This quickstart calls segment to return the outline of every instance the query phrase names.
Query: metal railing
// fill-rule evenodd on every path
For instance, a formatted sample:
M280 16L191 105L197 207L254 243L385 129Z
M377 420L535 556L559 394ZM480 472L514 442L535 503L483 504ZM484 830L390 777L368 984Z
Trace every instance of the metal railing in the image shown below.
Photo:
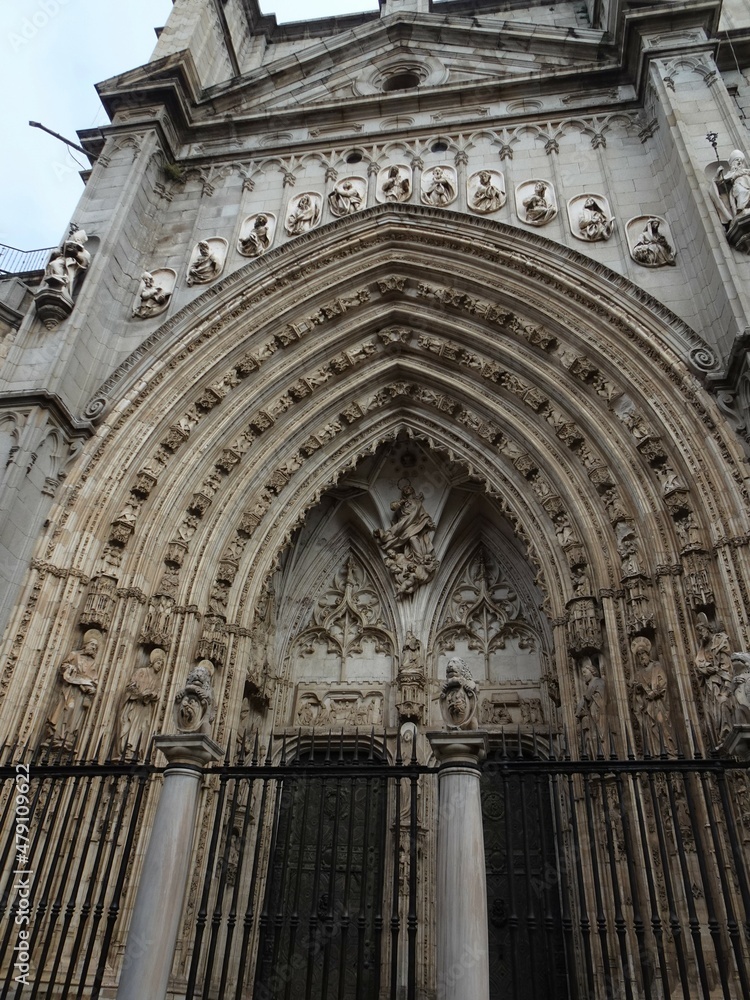
M0 243L0 276L28 273L44 270L50 255L54 247L43 248L26 251Z

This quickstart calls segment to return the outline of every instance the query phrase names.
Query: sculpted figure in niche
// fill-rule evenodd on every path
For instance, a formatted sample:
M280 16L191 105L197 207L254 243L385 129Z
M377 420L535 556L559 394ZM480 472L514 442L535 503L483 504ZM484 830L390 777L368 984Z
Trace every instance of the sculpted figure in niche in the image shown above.
M739 725L750 724L750 654L744 652L732 654L731 660L735 673L732 683L732 694L734 702L733 723Z
M141 277L137 303L133 309L133 316L140 318L150 318L164 311L168 305L171 295L171 290L166 290L161 284L157 283L155 276L150 271L144 271Z
M178 731L182 733L202 733L210 736L212 723L215 717L215 704L212 684L213 666L211 661L203 660L189 673L185 686L175 697L175 721Z
M151 652L148 665L136 669L125 687L123 700L119 715L119 744L121 755L138 752L145 754L152 731L153 706L159 699L159 675L165 663L166 655L163 649L157 648Z
M595 198L588 196L584 202L578 222L579 237L591 242L605 240L611 236L614 220L608 217L603 208Z
M712 741L717 745L723 740L732 726L734 712L732 655L729 639L726 633L721 631L713 631L705 614L701 613L697 616L696 630L700 643L694 659L694 665L703 697L705 715Z
M270 246L269 223L268 215L263 214L258 214L255 219L251 229L244 237L240 237L239 242L239 246L240 252L244 255L254 257L262 255Z
M305 193L299 196L288 215L286 225L287 232L291 236L304 234L317 225L320 218L320 210L317 200L310 194Z
M729 170L725 171L723 167L719 167L715 176L715 180L718 185L727 189L732 215L736 216L750 208L750 171L744 154L738 150L734 150L729 156Z
M493 182L493 173L488 170L482 170L476 176L476 185L470 196L469 202L470 206L474 211L484 214L488 214L499 210L505 202L504 192Z
M395 515L390 529L375 529L374 536L383 551L385 562L395 581L398 596L412 595L416 589L433 577L438 565L434 552L431 533L435 530L435 524L424 508L423 494L418 494L410 484L402 486L400 499L393 501L390 506Z
M422 198L425 204L437 207L443 207L452 203L456 197L456 190L451 179L443 167L435 167L432 171L431 177L426 179L427 183L423 190Z
M82 647L71 651L61 663L58 669L61 685L57 700L46 722L45 745L54 750L71 750L75 747L98 686L98 666L97 659L103 635L98 629L90 629L84 634Z
M221 268L218 260L212 251L207 241L200 241L197 245L197 255L188 270L187 283L189 287L195 284L210 283L219 273Z
M607 700L606 681L602 678L598 667L590 657L582 657L580 668L581 680L584 686L583 695L576 708L576 716L584 733L588 733L594 740L605 737L607 725Z
M549 222L555 217L557 210L548 193L548 185L538 180L534 185L534 193L529 197L523 200L523 207L525 211L525 217L524 221L530 224L540 226Z
M635 714L639 721L644 740L644 747L650 754L659 754L662 743L668 752L674 752L675 748L672 733L667 700L668 690L668 677L660 662L651 657L652 644L646 637L640 636L632 640L631 649L635 660L636 668L633 689L633 705Z
M92 257L84 247L88 240L85 231L77 229L73 223L70 228L70 234L60 247L53 252L45 269L43 281L48 287L61 290L71 297L76 277L88 269Z
M440 698L441 711L446 727L450 729L477 730L478 726L477 718L478 688L464 660L458 656L449 660L446 670L446 679L443 683Z
M383 181L380 189L383 200L387 202L396 202L400 203L408 200L411 193L411 183L409 175L403 172L398 165L394 165L388 168L387 175Z
M362 207L363 197L352 179L345 179L338 182L328 196L329 206L332 214L337 217L344 217L357 211Z
M634 260L645 266L655 267L667 265L675 266L675 251L664 235L659 230L662 221L657 218L652 218L647 221L637 242L633 245L631 253Z

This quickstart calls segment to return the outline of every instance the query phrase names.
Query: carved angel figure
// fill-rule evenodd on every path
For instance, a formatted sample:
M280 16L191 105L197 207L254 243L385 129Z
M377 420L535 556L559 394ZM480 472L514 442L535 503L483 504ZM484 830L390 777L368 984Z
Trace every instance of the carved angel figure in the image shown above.
M182 733L203 733L210 736L212 722L215 717L215 705L212 684L213 665L207 660L203 660L189 673L185 687L175 696L175 720L178 731Z
M660 222L659 218L651 218L647 222L637 242L633 245L632 254L634 260L643 265L654 267L666 265L676 265L674 250L663 234L659 232Z
M700 644L695 656L694 665L703 696L704 709L712 740L718 745L728 733L733 723L734 706L732 656L729 639L726 633L721 631L713 631L705 614L701 613L697 617L696 628Z
M441 711L446 727L452 729L474 730L478 728L477 716L478 698L478 688L464 660L459 657L454 657L449 660L446 670L446 679L443 683L440 698Z
M391 528L374 530L374 536L383 551L385 562L395 580L399 596L410 595L420 586L432 578L438 566L433 547L431 533L435 528L435 524L423 506L423 494L417 494L413 487L407 483L402 489L400 498L390 504L394 517Z
M165 653L163 649L157 648L152 651L148 665L136 669L125 686L122 703L119 714L119 745L122 756L138 751L145 752L151 733L153 706L158 700L159 692L159 676L165 661Z
M72 750L76 744L98 686L98 668L97 659L102 637L101 631L91 628L84 634L82 647L71 651L61 663L58 669L61 685L59 696L46 722L44 744L54 750Z

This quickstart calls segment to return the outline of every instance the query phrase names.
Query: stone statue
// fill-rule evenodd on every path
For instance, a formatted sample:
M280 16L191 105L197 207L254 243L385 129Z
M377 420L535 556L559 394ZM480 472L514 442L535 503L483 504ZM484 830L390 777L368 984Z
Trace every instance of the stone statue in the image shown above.
M74 284L77 276L87 270L91 260L91 256L85 248L88 239L85 231L77 229L76 225L71 223L69 236L60 247L53 251L44 273L43 283L50 288L61 291L71 298L74 288Z
M422 195L423 203L437 207L443 207L452 203L456 197L456 188L443 167L434 167L430 178L425 177L426 183Z
M700 645L695 655L694 664L699 684L702 692L706 719L711 737L715 745L721 743L733 724L734 700L732 695L733 683L732 655L729 639L726 633L721 631L713 631L705 614L701 613L697 616L696 629Z
M185 687L175 696L175 721L179 733L202 733L210 736L212 723L215 717L215 703L212 685L213 665L210 660L203 660L189 673Z
M608 239L611 235L615 220L608 216L598 201L593 197L588 196L585 200L578 221L578 234L582 239L592 242Z
M408 200L411 194L411 181L409 175L402 175L401 169L398 165L394 165L388 168L386 176L382 182L380 190L382 198L386 202L396 202L400 203Z
M311 194L306 193L299 196L291 209L287 218L286 225L287 232L291 236L304 234L316 226L320 218L320 208L318 203Z
M557 210L548 195L548 187L544 182L538 181L534 184L534 194L523 200L523 207L525 211L525 223L541 226L549 222L555 217Z
M137 302L133 309L133 316L140 318L150 318L164 311L168 305L171 295L171 290L166 290L161 284L157 284L155 277L150 271L144 271L141 278Z
M579 721L582 731L589 734L593 739L605 738L607 727L607 714L608 702L606 686L606 681L601 677L599 669L590 657L586 656L581 659L580 672L582 681L584 685L583 695L576 708L576 717Z
M632 248L631 255L635 261L645 266L655 267L667 265L676 266L674 249L659 230L661 220L652 217L647 221L641 234Z
M652 645L649 639L643 636L638 636L631 642L631 650L634 656L636 667L633 689L634 711L639 721L644 740L645 747L652 754L659 754L662 744L670 754L675 751L668 706L668 680L666 672L658 660L652 659L651 654Z
M338 182L328 196L329 207L333 215L337 217L345 217L361 209L363 199L362 195L350 178Z
M159 696L159 676L166 659L165 650L156 647L151 653L148 665L136 669L125 687L122 704L119 714L119 747L122 756L139 751L145 753L151 733L153 707Z
M220 264L207 241L203 240L197 244L197 253L188 269L187 285L210 283L221 271Z
M728 189L728 198L733 218L750 208L750 171L744 153L739 150L733 150L729 156L729 170L725 171L720 165L715 176L715 181L718 186Z
M405 637L401 657L401 661L397 677L398 689L398 695L396 707L401 720L421 723L423 719L423 696L426 680L421 644L413 632L408 631Z
M90 629L84 634L82 647L71 651L60 664L58 671L62 685L56 703L46 721L44 744L52 750L72 750L75 746L98 687L98 666L97 659L103 635L98 629Z
M505 202L504 194L498 186L493 183L493 174L487 170L481 170L478 175L475 189L470 196L469 205L474 211L484 214L488 214L499 210Z
M440 708L446 727L450 729L477 730L478 726L477 717L478 695L478 687L463 659L459 657L454 657L449 660L446 670L446 679L443 683L440 698Z
M401 488L401 497L390 504L394 517L391 528L374 530L374 536L383 551L385 562L396 583L399 597L412 594L420 586L432 579L438 567L434 552L431 534L435 529L435 524L424 508L422 493L418 495L409 483Z
M239 242L239 250L243 255L255 257L263 254L270 247L269 222L268 217L264 214L258 214L255 219L252 227L245 237L240 237Z
M735 672L732 684L732 694L734 703L733 712L733 723L739 725L750 724L750 654L742 652L732 654L731 659Z

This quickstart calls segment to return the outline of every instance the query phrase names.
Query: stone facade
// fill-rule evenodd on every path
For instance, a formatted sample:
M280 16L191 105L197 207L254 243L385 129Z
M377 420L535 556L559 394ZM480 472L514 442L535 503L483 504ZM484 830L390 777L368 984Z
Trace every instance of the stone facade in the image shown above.
M746 327L750 300L744 239L748 8L741 0L673 3L509 4L383 0L379 12L281 27L252 0L177 0L150 63L98 86L112 124L80 134L93 165L73 225L36 288L1 282L0 615L6 630L0 672L0 719L11 742L79 748L111 737L124 710L138 713L138 732L173 732L175 699L203 684L196 730L224 745L239 731L267 740L285 730L416 728L420 738L443 725L439 701L447 663L459 656L478 685L475 721L487 733L548 731L647 751L661 735L668 755L692 738L708 753L745 717L744 660L733 675L730 657L750 648L750 526L746 469L750 432ZM90 683L73 685L70 664L82 656L89 629L98 633ZM433 996L435 972L428 960L419 995ZM209 820L199 809L197 843L205 843ZM429 835L424 848L429 870L437 845Z

